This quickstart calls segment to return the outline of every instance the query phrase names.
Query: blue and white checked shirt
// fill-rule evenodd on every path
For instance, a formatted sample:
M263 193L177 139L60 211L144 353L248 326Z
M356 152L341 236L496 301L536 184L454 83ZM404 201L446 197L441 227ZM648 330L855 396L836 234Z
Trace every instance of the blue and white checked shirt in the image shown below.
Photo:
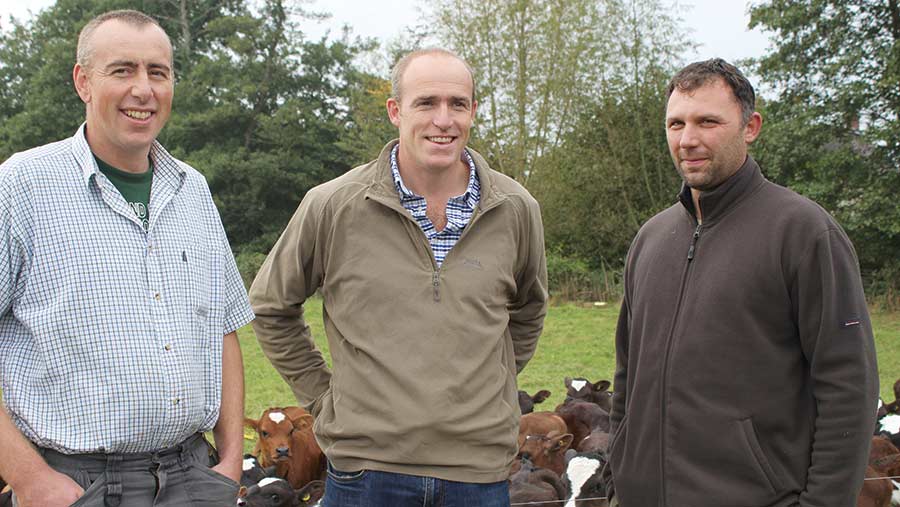
M461 236L480 200L480 185L477 175L475 163L467 151L462 151L470 169L469 179L466 192L461 195L449 199L446 207L447 223L443 230L438 232L426 214L427 206L425 198L414 193L405 186L400 175L397 159L399 144L393 147L390 158L393 178L400 197L401 204L407 209L426 235L434 255L438 268L442 265L444 258Z
M210 430L218 420L221 397L222 337L250 321L253 314L205 179L195 170L173 158L156 142L150 152L155 169L150 200L150 226L146 232L125 199L98 169L85 138L83 125L74 137L16 154L0 166L0 378L4 401L16 425L34 443L63 452L146 452L174 445L195 432Z

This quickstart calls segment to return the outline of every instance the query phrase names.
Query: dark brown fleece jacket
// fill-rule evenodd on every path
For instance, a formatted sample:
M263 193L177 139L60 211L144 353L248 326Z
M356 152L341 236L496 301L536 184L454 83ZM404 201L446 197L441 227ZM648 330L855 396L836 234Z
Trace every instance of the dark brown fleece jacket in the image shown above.
M688 188L681 193L680 202L649 220L637 234L626 261L625 292L617 333L617 368L613 400L610 462L615 493L623 507L684 507L853 506L862 482L875 416L878 387L874 342L854 249L841 227L817 204L763 178L756 163L749 157L741 169L721 186L700 196L703 224L696 221Z

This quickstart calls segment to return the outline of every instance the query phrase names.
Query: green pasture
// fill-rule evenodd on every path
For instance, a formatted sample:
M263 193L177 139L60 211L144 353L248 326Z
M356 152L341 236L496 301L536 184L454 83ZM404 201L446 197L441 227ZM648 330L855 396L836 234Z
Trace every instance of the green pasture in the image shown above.
M583 376L593 381L612 378L614 367L614 333L618 310L618 305L595 306L567 303L549 308L544 331L535 355L519 378L519 388L532 393L540 389L549 389L552 394L551 398L538 407L549 410L562 401L565 391L563 381L565 376ZM239 331L244 360L246 381L246 414L257 418L266 407L296 404L291 391L262 354L251 327L247 326ZM892 384L900 377L900 313L872 310L872 318L877 346L881 384L882 398L893 400ZM305 314L317 343L330 363L321 317L321 299L315 298L307 302Z

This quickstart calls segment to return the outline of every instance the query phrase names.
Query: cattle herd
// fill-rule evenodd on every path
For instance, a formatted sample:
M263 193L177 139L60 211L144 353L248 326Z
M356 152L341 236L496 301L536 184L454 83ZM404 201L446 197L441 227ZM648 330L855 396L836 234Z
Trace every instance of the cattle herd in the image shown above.
M542 389L533 395L519 390L519 404L522 413L518 440L519 450L510 472L509 481L511 505L516 506L530 505L572 507L608 507L606 492L600 476L605 463L609 436L609 413L611 406L610 382L604 380L593 383L584 378L565 378L566 399L552 411L534 411L534 407L549 398L550 392ZM326 462L314 439L311 428L312 416L297 407L267 409L258 420L246 419L245 424L257 432L257 443L253 455L246 456L238 507L292 507L320 505L325 489ZM890 403L879 402L877 424L863 487L856 507L900 507L900 479L900 473L900 379L894 384L895 400Z
M545 505L552 502L570 507L599 507L608 505L599 475L606 461L605 454L608 440L610 400L609 381L592 383L583 378L565 378L566 400L552 412L534 412L534 405L545 401L550 395L550 391L543 390L532 396L520 390L519 402L522 413L519 436L519 451L509 476L511 503L515 505L539 502ZM257 420L245 418L245 425L256 432L256 445L253 453L245 456L241 491L236 505L244 507L294 507L319 505L325 488L326 461L312 434L312 416L299 407L268 408Z
M534 406L546 400L552 394L544 389L532 395L519 390L519 404L522 413L518 440L519 450L509 475L510 497L512 506L531 505L574 507L608 507L606 493L600 477L604 465L609 437L610 383L606 380L593 383L583 378L565 378L566 400L552 411L534 411ZM288 507L319 506L325 491L326 460L314 437L312 430L313 417L300 407L276 407L265 410L259 419L245 418L245 425L256 432L256 443L253 454L245 455L238 507ZM895 400L890 403L879 402L877 423L864 483L856 507L900 507L900 384L899 379L894 385ZM0 507L11 505L10 493L7 486L0 495Z

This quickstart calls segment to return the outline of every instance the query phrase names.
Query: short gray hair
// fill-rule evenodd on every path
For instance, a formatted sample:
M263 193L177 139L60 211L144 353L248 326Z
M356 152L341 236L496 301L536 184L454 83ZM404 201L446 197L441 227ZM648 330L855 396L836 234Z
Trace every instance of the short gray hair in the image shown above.
M134 10L127 9L109 11L99 15L89 21L80 31L77 43L76 56L76 63L83 68L88 68L93 54L93 48L90 42L91 37L99 26L108 21L116 20L139 28L150 25L154 25L160 28L166 36L171 49L171 41L157 20L141 12Z
M463 63L471 78L472 84L472 101L475 102L475 74L473 69L470 64L457 54L447 49L436 47L414 50L399 59L391 71L391 97L400 102L402 92L401 87L402 78L406 70L412 61L420 56L431 55L441 55L453 58Z

